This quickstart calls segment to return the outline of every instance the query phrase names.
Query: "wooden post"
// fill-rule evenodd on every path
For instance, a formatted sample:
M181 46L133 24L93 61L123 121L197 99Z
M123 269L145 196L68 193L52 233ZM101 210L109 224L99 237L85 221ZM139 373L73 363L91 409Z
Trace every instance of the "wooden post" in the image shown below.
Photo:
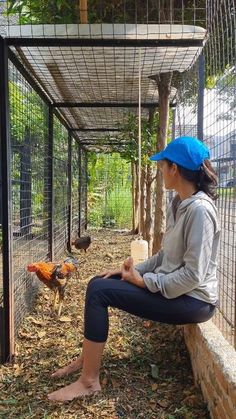
M83 24L87 24L88 22L87 5L87 0L80 0L80 23Z

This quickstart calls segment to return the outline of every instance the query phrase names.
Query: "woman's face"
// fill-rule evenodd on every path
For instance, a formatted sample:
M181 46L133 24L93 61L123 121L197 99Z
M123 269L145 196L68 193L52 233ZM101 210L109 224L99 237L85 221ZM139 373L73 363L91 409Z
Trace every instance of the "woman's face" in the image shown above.
M165 187L167 189L175 189L176 182L178 169L177 168L176 164L169 165L167 161L163 160L162 160L158 163L158 167L162 173L164 181Z

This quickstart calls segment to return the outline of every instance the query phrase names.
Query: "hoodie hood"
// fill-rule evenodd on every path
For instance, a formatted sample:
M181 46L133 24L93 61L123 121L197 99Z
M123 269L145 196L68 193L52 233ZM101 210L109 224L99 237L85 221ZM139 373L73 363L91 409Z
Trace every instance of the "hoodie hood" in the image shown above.
M213 201L205 192L201 191L200 191L195 194L184 200L179 203L178 210L180 213L185 212L188 208L188 207L193 205L195 206L202 205L202 204L211 212L214 217L217 217L217 209Z

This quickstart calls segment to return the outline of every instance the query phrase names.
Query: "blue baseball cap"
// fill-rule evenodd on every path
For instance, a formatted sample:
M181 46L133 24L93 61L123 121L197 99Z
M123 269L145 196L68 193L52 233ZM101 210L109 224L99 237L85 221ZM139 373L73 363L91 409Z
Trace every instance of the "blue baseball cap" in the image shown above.
M150 160L155 161L159 161L165 159L167 159L176 164L184 168L194 171L199 170L201 165L203 161L210 158L210 154L209 150L205 145L205 144L196 138L192 137L178 137L169 143L166 148L162 151L150 157Z

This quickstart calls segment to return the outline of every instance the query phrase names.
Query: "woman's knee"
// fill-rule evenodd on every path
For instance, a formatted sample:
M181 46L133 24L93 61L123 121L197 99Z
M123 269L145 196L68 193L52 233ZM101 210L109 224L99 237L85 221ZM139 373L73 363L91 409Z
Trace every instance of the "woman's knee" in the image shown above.
M105 281L104 278L96 276L97 277L93 277L89 282L87 286L86 296L88 297L95 294L99 291L103 289L103 282Z

